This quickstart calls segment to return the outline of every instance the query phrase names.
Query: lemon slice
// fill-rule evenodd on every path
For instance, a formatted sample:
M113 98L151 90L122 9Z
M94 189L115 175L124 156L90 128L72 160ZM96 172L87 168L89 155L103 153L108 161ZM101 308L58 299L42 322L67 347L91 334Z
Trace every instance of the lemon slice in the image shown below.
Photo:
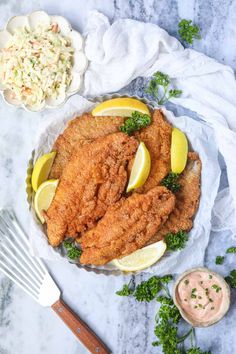
M120 259L116 259L111 262L118 268L123 271L129 272L132 271L136 271L145 269L149 267L155 263L162 257L165 252L166 248L167 247L165 242L161 240L153 244L136 251L131 254Z
M171 147L171 168L172 172L180 174L184 169L186 165L187 161L188 147L188 142L186 136L182 131L177 128L173 128L172 132Z
M113 116L130 117L133 112L137 111L144 114L148 114L150 117L150 112L146 104L136 99L132 98L116 98L114 99L108 100L100 104L93 109L92 114L94 116Z
M35 211L38 217L43 224L45 222L44 217L42 211L47 211L54 197L55 193L59 180L48 180L40 185L35 195L34 203Z
M146 181L149 175L151 166L151 160L149 152L144 143L145 142L141 142L139 145L134 161L127 189L127 193L133 189L141 187Z
M54 160L56 155L56 152L53 152L45 154L39 158L38 159L35 164L34 167L31 180L32 187L35 192L36 192L38 188L43 182L47 180L52 166Z

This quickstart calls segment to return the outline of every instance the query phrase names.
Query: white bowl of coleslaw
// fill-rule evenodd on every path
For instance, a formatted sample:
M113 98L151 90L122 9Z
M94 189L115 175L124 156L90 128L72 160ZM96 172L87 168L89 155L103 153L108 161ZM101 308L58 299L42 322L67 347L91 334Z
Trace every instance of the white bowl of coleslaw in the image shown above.
M84 52L83 45L83 39L80 33L72 29L71 26L65 18L60 16L50 16L46 13L42 11L37 11L25 16L15 16L9 20L4 30L0 31L0 91L5 101L10 104L16 106L21 106L27 110L37 112L47 108L53 108L63 104L68 97L78 92L83 84L83 75L87 67L87 59Z

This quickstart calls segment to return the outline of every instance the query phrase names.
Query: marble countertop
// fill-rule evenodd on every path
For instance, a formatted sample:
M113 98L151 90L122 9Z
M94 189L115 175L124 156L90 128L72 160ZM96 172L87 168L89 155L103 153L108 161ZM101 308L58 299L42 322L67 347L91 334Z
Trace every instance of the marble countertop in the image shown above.
M63 262L47 262L47 266L63 291L63 298L87 322L112 350L116 354L144 354L161 353L160 349L152 347L151 343L155 338L153 331L156 303L144 304L137 303L132 299L119 297L114 293L122 287L123 283L129 281L130 276L111 276L97 275ZM84 30L87 14L90 9L97 9L105 13L112 20L119 18L132 18L159 24L171 34L176 35L178 21L182 18L192 18L201 28L202 40L194 43L194 48L236 69L236 21L236 0L113 0L77 0L76 6L81 8L80 14L77 18L70 6L66 12L58 0L57 13L67 17L76 29ZM78 353L83 354L87 352L64 325L50 309L42 308L5 277L0 274L0 354L74 354ZM44 115L27 113L22 110L7 106L1 99L0 104L0 195L1 205L12 205L23 226L27 232L28 216L25 192L25 174L27 163L32 151L36 134ZM206 350L211 348L212 354L229 354L236 353L236 338L233 330L236 325L236 298L234 293L231 310L220 323L206 329L196 329L197 345ZM0 28L3 27L8 18L17 14L24 14L41 8L51 12L57 2L48 0L0 0ZM221 245L231 246L232 239L229 233L212 233L205 259L205 265L225 275L233 266L233 258L229 257L224 265L220 267L215 265L215 256L221 252ZM227 185L227 177L222 164L222 176L221 187ZM130 94L138 91L138 82L129 86ZM136 283L149 276L140 275L135 277Z

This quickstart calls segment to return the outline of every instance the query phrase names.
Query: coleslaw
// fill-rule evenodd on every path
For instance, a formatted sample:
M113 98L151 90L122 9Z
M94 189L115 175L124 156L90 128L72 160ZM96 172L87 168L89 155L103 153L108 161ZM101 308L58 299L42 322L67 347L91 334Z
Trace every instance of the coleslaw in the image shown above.
M4 87L12 92L12 97L30 107L43 105L45 100L63 98L71 82L72 78L73 55L74 50L69 39L61 35L57 24L52 24L48 26L40 24L35 29L23 28L18 28L12 36L5 47L0 52L0 80Z

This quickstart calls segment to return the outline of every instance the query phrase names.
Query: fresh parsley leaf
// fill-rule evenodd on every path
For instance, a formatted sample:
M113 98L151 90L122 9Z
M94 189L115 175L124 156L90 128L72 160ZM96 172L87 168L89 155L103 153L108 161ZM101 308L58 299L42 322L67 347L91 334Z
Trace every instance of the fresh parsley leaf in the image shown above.
M166 321L162 320L156 326L154 332L158 340L158 341L153 343L154 346L162 346L163 353L166 354L181 354L181 350L178 347L178 338L177 334L178 330L178 327Z
M180 188L180 184L178 182L179 174L171 172L162 180L161 184L171 191L174 192L178 191Z
M133 111L135 112L132 112L131 117L127 118L122 126L120 126L120 131L129 135L130 135L135 131L139 130L150 125L151 121L151 117L147 114L143 114L137 111Z
M74 260L78 259L81 255L82 254L82 250L77 248L75 245L74 245L72 240L65 240L63 243L64 246L67 251L67 255L70 259Z
M161 278L157 277L158 276L154 276L149 279L149 280L141 282L136 288L134 294L133 294L136 300L139 301L144 301L149 302L155 298L162 288Z
M236 253L236 247L231 247L229 248L228 248L226 252L227 254L232 253Z
M122 290L116 292L117 295L122 296L128 296L133 294L134 290L131 289L128 284L124 284Z
M170 89L169 91L170 80L169 76L159 71L155 73L154 73L152 78L149 82L148 86L145 92L153 97L153 99L157 100L157 104L161 105L165 104L170 98L175 97L175 98L179 97L182 93L182 91L177 89ZM159 89L162 88L162 90Z
M171 281L173 280L173 276L171 274L167 274L167 275L161 277L161 282L165 284L167 284Z
M220 265L222 265L224 262L225 257L223 256L217 256L215 260L215 264Z
M225 279L229 285L233 288L236 288L236 269L235 269L230 272L230 273Z
M183 19L179 22L178 27L179 27L178 32L180 36L183 41L189 44L193 44L193 40L196 39L201 39L200 32L200 30L198 26L192 24L192 20Z
M179 311L177 307L172 303L173 304L162 304L159 311L159 318L167 322L171 320L172 320L173 323L178 324L181 318L180 312Z
M204 351L204 352L198 347L194 347L196 348L191 348L187 350L186 354L211 354L211 351Z
M188 241L188 234L184 231L180 230L180 231L175 234L176 233L168 233L165 237L165 241L167 245L167 250L174 251L182 249L186 246L186 242Z

